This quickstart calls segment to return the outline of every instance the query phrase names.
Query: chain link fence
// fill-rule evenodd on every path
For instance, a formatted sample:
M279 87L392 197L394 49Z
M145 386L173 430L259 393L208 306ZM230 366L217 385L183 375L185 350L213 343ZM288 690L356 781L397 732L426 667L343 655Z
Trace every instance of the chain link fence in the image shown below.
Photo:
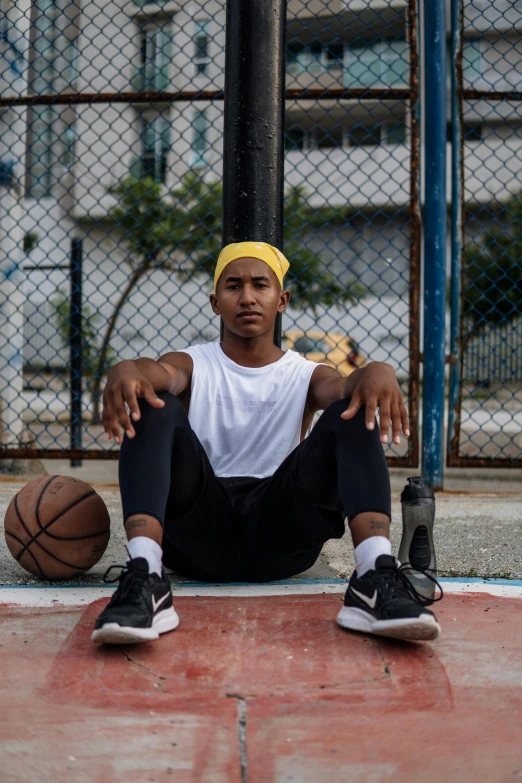
M213 269L221 244L221 226L225 5L222 1L145 4L120 0L80 4L73 0L0 0L0 358L1 456L71 456L115 458L118 450L105 439L100 419L101 395L109 366L123 359L159 355L201 341L219 339L219 325L208 304ZM387 447L393 465L418 464L417 408L419 369L419 255L420 251L417 11L415 0L359 3L290 0L288 8L285 156L285 239L283 248L292 264L288 279L293 301L283 320L284 345L347 372L371 359L393 364L409 402L413 436L408 444ZM81 242L81 307L71 307L71 250L73 239ZM72 441L71 390L80 400L80 437Z
M475 3L452 0L458 7L459 32L456 59L457 122L461 131L459 154L461 179L460 203L456 200L453 208L460 210L461 240L458 250L462 266L460 320L457 364L455 368L459 382L451 387L450 410L455 412L450 444L449 463L455 465L522 465L522 191L522 4L509 0Z

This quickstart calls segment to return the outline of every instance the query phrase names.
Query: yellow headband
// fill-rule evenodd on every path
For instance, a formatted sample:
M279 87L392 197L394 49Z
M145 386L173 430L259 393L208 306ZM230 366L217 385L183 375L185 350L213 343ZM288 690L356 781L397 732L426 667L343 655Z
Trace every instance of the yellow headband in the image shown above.
M275 273L282 288L283 286L283 279L289 267L289 263L285 256L276 248L265 242L242 242L229 244L223 248L218 258L214 278L214 291L216 291L217 284L221 275L226 267L232 262L238 259L247 257L259 259L266 263Z

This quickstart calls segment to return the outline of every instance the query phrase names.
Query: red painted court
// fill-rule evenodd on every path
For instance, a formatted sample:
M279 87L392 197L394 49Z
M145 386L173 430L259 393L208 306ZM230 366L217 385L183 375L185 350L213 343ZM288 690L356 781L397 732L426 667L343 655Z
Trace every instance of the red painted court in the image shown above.
M1 614L0 783L139 783L173 781L177 783L288 783L412 781L493 783L522 780L522 604L520 599L470 593L448 595L436 608L443 630L442 638L433 644L409 644L344 632L334 623L342 595L328 594L251 597L176 597L175 602L182 621L179 629L156 642L133 647L99 648L89 641L93 622L106 598L83 607L37 608L3 605Z

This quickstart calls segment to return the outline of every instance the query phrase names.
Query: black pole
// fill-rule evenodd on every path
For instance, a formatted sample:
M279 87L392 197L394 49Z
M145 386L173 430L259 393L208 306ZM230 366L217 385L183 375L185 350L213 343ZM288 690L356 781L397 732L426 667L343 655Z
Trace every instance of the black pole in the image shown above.
M70 271L70 285L71 289L70 304L70 443L71 449L82 449L82 377L83 373L82 360L82 239L73 238L71 248ZM72 467L78 467L82 465L82 459L71 459L70 463Z
M282 250L283 232L284 123L286 0L227 0L224 124L223 217L223 245L241 241L265 241ZM274 340L277 345L281 345L281 316L277 317Z

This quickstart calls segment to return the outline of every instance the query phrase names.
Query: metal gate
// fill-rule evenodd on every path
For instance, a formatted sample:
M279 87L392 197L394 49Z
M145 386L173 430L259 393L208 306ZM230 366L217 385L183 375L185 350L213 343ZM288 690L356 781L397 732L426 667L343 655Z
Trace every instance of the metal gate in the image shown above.
M117 361L142 355L157 356L195 342L219 338L219 325L207 306L212 270L221 245L221 202L225 2L147 3L139 0L80 5L72 0L0 0L2 13L0 96L0 457L118 458L118 449L106 440L99 420L100 396L109 366ZM391 465L418 465L420 219L419 214L419 65L416 0L357 4L311 0L288 0L285 165L285 251L291 263L289 283L294 304L283 319L283 347L293 347L313 359L330 362L345 372L367 359L392 362L408 400L412 435L410 442L386 447Z
M452 252L450 381L448 443L448 464L455 466L489 466L520 467L522 463L522 179L522 6L506 0L478 3L452 0L451 9L452 196Z

